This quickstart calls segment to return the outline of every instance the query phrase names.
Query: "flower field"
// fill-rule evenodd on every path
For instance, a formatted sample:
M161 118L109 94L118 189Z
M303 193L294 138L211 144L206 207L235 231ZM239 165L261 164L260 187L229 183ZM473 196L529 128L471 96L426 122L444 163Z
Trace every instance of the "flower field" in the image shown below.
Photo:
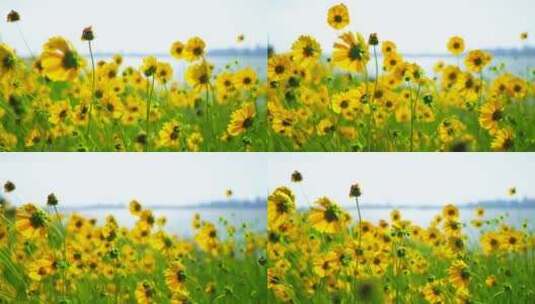
M115 55L112 59L95 61L92 50L98 39L92 28L88 27L82 31L81 40L87 43L89 56L82 56L65 38L58 36L52 37L43 45L40 53L30 58L20 58L8 44L0 42L0 151L255 151L267 149L265 95L261 78L252 67L240 67L230 63L223 69L217 71L207 59L206 43L199 37L192 37L183 42L178 40L170 44L169 52L173 59L187 62L184 80L174 78L172 64L147 55L139 67L125 66L122 55ZM8 23L21 22L19 13L12 11L8 16Z
M460 222L460 210L453 204L446 204L427 227L419 226L404 218L399 210L391 210L390 218L374 223L366 220L366 214L362 213L358 201L362 194L359 185L351 186L350 195L357 207L354 217L332 200L326 197L319 198L305 210L298 209L294 193L289 187L283 186L274 190L268 199L268 278L269 298L271 303L530 303L535 293L535 283L532 279L535 273L535 237L528 224L508 225L499 218L487 218L484 208L478 208L469 222ZM479 239L470 240L465 232L468 224L481 233Z
M273 51L269 54L268 71L269 86L268 101L271 145L274 151L533 151L535 147L534 59L529 57L522 62L522 73L513 74L503 62L493 60L493 55L488 51L470 48L470 42L457 35L444 42L444 47L456 60L457 64L448 64L441 60L437 61L432 72L426 71L417 63L404 56L393 41L381 39L380 34L372 33L367 37L351 29L349 11L347 5L339 4L328 9L326 20L337 36L331 53L324 53L318 41L311 35L300 35L287 51L278 53ZM522 42L529 38L525 31L519 38Z
M266 279L265 236L249 230L246 224L236 227L224 222L224 229L218 230L214 223L206 222L197 213L192 220L193 238L187 239L165 231L167 219L163 217L156 217L151 210L144 207L134 199L129 205L129 210L136 219L135 225L130 228L121 226L113 216L108 216L103 223L76 213L62 214L58 212L58 199L53 193L47 197L46 206L42 208L33 203L28 203L18 207L11 206L7 199L2 199L0 214L0 303L246 303L267 303ZM15 184L7 182L4 188L5 194L15 191Z

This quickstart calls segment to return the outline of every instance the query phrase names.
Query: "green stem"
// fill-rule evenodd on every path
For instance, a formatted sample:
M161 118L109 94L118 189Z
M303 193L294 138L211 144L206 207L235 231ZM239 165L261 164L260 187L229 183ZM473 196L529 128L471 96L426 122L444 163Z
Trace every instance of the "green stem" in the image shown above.
M150 86L148 100L146 114L146 135L145 148L145 152L148 152L150 148L149 143L150 145L150 114L152 97L154 89L155 76L153 75L152 74L151 84Z
M91 131L92 111L95 97L96 81L94 57L93 55L91 41L88 41L88 44L90 55L92 67L92 81L91 88L92 94L91 101L89 105L88 116L87 135L89 138L89 135Z

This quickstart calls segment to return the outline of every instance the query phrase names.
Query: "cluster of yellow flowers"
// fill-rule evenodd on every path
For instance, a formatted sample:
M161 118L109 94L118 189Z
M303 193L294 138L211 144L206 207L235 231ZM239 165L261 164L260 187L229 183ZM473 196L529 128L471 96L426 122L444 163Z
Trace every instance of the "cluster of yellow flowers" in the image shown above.
M215 224L202 220L198 213L193 217L192 225L195 236L191 239L180 237L165 231L166 217L156 217L150 209L144 208L136 199L129 203L130 213L137 219L132 228L120 226L114 216L108 216L100 226L96 220L76 213L62 214L57 210L58 199L52 194L48 196L46 209L39 208L32 202L15 208L2 198L0 214L0 292L0 302L35 303L101 303L109 300L114 303L192 303L218 301L231 304L236 298L254 301L265 299L265 237L261 234L251 231L245 223L242 227L236 227L225 221L223 231L217 230ZM15 190L6 184L6 192Z
M216 74L213 66L206 58L206 44L200 37L192 37L184 43L176 40L169 49L172 57L189 63L185 73L185 83L174 80L172 65L153 56L145 57L139 69L124 65L122 55L116 55L111 59L94 62L91 44L95 37L92 28L85 28L81 39L88 42L91 60L90 65L64 37L52 37L45 43L39 56L28 60L20 58L11 47L4 43L0 43L0 151L146 151L150 150L171 151L225 151L265 150L266 140L260 134L266 121L262 116L263 110L257 117L257 103L263 96L263 84L252 67L239 68L229 65Z
M268 65L268 119L274 134L272 139L277 150L320 151L474 151L506 151L533 150L535 146L533 99L535 88L534 75L515 75L497 66L491 68L492 74L484 75L492 60L492 56L489 52L477 49L468 51L464 58L464 69L460 62L466 47L463 38L455 36L448 41L447 48L457 59L457 64L447 64L442 61L437 62L434 68L434 75L427 75L423 68L416 63L409 61L400 54L395 43L388 40L380 42L377 33L370 34L367 40L358 32L347 31L339 34L329 58L325 58L320 45L314 37L306 35L299 36L288 52L270 54ZM335 30L343 30L350 22L348 9L343 3L332 7L328 11L327 22ZM370 76L369 65L374 65L374 75Z
M423 227L403 218L399 210L391 210L390 219L373 223L366 220L352 221L351 216L335 202L326 197L320 198L307 210L297 211L295 194L290 188L283 186L274 190L268 199L268 286L273 302L294 303L298 301L346 303L478 303L493 298L505 301L506 297L514 296L519 301L529 302L535 291L535 286L530 278L534 271L533 266L525 270L525 263L533 263L533 254L535 247L535 236L524 227L518 229L501 222L497 223L485 217L485 210L479 207L472 223L481 234L479 250L470 240L464 229L466 224L461 222L459 209L453 204L444 205L441 214L436 215L428 227ZM351 187L350 196L357 200L361 194L359 186Z

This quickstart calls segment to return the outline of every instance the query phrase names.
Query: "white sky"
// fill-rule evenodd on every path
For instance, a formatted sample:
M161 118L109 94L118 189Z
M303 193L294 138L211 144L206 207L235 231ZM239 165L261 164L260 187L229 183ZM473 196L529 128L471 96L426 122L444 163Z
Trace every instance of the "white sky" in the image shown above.
M447 39L453 35L461 35L465 37L469 48L506 47L520 47L519 34L524 31L529 32L531 45L535 36L535 20L532 13L535 9L535 0L455 0L445 1L411 0L398 1L390 0L229 0L153 0L149 1L135 0L0 0L0 34L3 40L16 48L20 54L27 54L26 49L15 25L6 23L5 17L12 8L21 14L22 20L19 24L32 50L37 53L47 38L53 35L63 35L72 41L78 49L86 52L86 44L80 41L81 30L85 27L93 24L97 39L94 44L96 52L140 52L144 53L167 52L172 42L178 39L184 40L194 34L205 38L209 48L220 48L236 46L235 39L240 32L245 34L247 41L239 46L248 47L265 44L268 39L278 49L287 50L300 34L312 34L320 41L324 50L329 51L338 34L326 24L326 12L331 5L343 2L350 8L351 23L348 29L364 33L377 32L380 38L394 40L404 53L444 53Z
M445 1L409 0L271 0L268 20L277 20L270 23L270 42L275 45L276 49L287 50L295 39L301 34L311 34L319 40L324 50L330 50L338 32L328 26L326 19L328 7L342 2L349 8L351 23L345 30L359 31L367 36L370 32L377 32L380 39L394 40L403 53L446 53L446 40L453 35L462 35L466 40L468 48L517 47L521 45L519 40L520 32L528 31L531 36L535 36L535 21L533 17L535 9L535 0L453 0ZM534 37L529 37L532 45Z
M48 193L54 192L63 204L76 205L83 205L101 203L115 204L128 203L133 197L145 204L177 205L192 204L225 199L224 192L229 188L233 190L235 199L253 199L267 196L267 186L265 162L255 154L219 153L0 153L0 179L1 187L9 179L17 185L17 190L7 196L17 201L45 204Z
M89 1L73 0L0 0L0 34L3 40L16 48L19 54L27 54L26 48L18 32L16 25L7 23L5 17L12 8L21 14L20 26L33 52L37 53L48 38L54 35L61 35L72 41L79 51L87 52L87 44L79 40L84 27L92 25L97 38L94 42L95 52L119 51L152 53L159 52L167 52L174 40L184 40L195 35L202 37L207 44L208 49L230 47L253 47L260 44L265 45L267 38L265 17L269 0L153 0L149 1L135 0L93 0ZM236 45L236 36L241 33L245 34L246 39L244 43Z
M412 153L281 153L272 155L269 161L268 183L271 190L281 185L289 185L296 192L299 206L308 206L303 192L311 202L321 196L327 196L344 205L353 205L354 201L348 197L350 185L356 182L360 183L363 194L361 201L365 203L382 203L421 205L441 205L446 202L463 203L479 200L502 198L507 198L508 187L517 186L517 198L528 197L535 198L535 153ZM290 183L290 175L295 170L301 171L304 181L301 185Z

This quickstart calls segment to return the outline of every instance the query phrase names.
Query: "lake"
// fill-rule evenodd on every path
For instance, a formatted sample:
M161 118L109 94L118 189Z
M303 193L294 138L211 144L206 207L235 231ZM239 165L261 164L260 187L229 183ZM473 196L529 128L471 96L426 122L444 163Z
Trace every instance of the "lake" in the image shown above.
M267 222L265 209L259 208L240 209L226 208L189 208L185 209L171 208L161 208L153 210L155 217L164 216L167 218L166 231L176 234L183 237L191 237L193 233L192 228L192 219L195 213L199 213L202 219L214 223L218 229L223 227L220 219L225 219L230 223L238 228L244 223L252 230L258 232L264 231ZM115 208L113 209L90 209L77 211L77 213L98 219L98 223L102 223L107 215L113 215L120 225L131 228L135 223L136 218L132 216L126 208L122 209Z
M502 63L505 64L505 71L521 76L525 78L529 69L535 68L535 56L524 55L520 56L494 56L489 67L498 65ZM436 75L433 69L434 66L438 61L442 61L446 64L457 65L459 59L459 65L464 71L464 57L459 58L449 55L438 56L432 55L408 55L403 57L405 61L418 64L425 72L428 77ZM375 73L375 66L373 54L368 65L368 70L371 77L374 77ZM484 78L492 78L495 74L487 68L484 72ZM382 69L383 56L378 56L379 69Z
M484 220L488 220L502 216L504 216L505 222L519 229L523 223L527 221L529 225L529 230L535 230L535 208L514 208L510 209L500 208L489 208L485 210ZM435 215L441 213L442 208L428 208L424 209L414 208L399 208L403 219L409 220L416 224L423 227L427 227ZM467 224L464 229L470 240L475 240L479 238L479 230L470 225L470 221L474 218L475 212L475 208L460 208L460 214L461 222ZM363 218L375 224L382 219L389 220L391 209L383 208L362 208L361 211ZM354 219L357 215L356 207L346 208Z
M267 59L265 56L251 55L221 56L223 55L213 56L207 56L207 61L214 64L215 73L218 74L223 70L229 67L233 70L246 67L250 67L254 69L260 79L266 79L267 67ZM159 60L167 62L171 64L174 72L174 79L184 83L184 76L186 68L190 63L186 62L183 60L179 60L167 55L165 56L156 56ZM141 66L144 56L124 56L122 67L131 66L138 69ZM111 56L95 56L95 60L109 60Z
M262 232L266 230L267 216L266 210L261 208L252 209L214 208L190 208L186 209L168 208L152 210L156 216L166 215L167 220L166 231L185 237L192 237L191 221L195 213L199 213L202 219L215 223L218 228L222 227L220 219L224 218L230 223L238 227L243 223L247 224L250 229L257 232ZM535 227L535 208L518 208L510 209L490 208L486 210L484 219L489 220L503 215L506 223L518 228L527 220L532 231ZM95 218L101 223L107 215L112 214L122 226L132 227L135 222L135 218L131 216L127 209L90 209L79 211L78 213ZM435 215L441 213L441 208L428 208L424 209L412 208L401 208L402 218L409 220L423 227L427 227ZM392 209L386 208L361 208L363 219L376 224L382 219L388 220ZM461 221L466 224L465 231L472 240L479 236L479 231L469 224L475 213L475 208L460 208ZM354 219L356 215L356 207L345 208Z

